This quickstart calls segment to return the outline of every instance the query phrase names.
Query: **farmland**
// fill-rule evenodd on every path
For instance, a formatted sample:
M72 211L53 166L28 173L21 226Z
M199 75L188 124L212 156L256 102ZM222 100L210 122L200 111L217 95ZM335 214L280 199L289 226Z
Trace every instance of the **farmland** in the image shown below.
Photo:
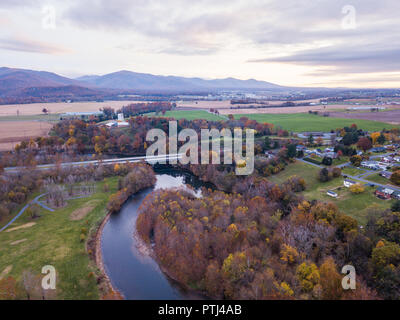
M351 126L354 122L360 128L370 131L379 131L385 128L389 129L396 126L385 123L368 120L348 119L343 119L326 117L305 113L299 114L249 114L235 115L235 118L239 118L244 116L262 123L271 123L277 126L279 126L286 130L295 132L312 131L325 131L325 132L346 126Z
M167 111L163 117L172 117L178 120L181 119L191 120L200 119L204 119L210 121L215 121L224 120L224 117L219 116L208 112L203 110L181 110L177 111ZM155 116L154 112L145 115L149 116Z
M65 103L42 103L26 104L4 105L0 105L0 117L9 116L17 116L18 113L21 116L37 115L41 114L44 107L51 113L60 114L58 113L73 112L82 112L99 111L100 108L107 107L111 107L115 109L118 109L128 104L138 102L136 101L106 101L102 102L87 102Z
M19 122L9 121L0 122L0 151L9 150L13 148L16 144L23 140L40 136L46 136L48 132L52 126L52 124L46 122L30 121L23 121Z

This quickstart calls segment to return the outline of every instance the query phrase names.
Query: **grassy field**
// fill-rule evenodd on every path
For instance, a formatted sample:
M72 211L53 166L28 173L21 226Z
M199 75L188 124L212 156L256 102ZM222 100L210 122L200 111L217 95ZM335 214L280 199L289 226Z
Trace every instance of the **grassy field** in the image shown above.
M172 117L178 120L183 118L187 120L206 119L204 120L214 121L225 120L225 118L208 112L203 110L181 110L177 111L167 111L163 117ZM156 114L152 113L148 113L147 116L153 116ZM158 115L161 116L163 115Z
M37 115L22 115L18 116L14 115L8 116L4 116L0 117L0 122L9 121L21 122L28 121L35 121L52 122L56 122L60 121L60 114L49 114L47 115L43 114L39 114Z
M302 162L297 162L293 164L290 164L285 170L278 174L268 178L270 181L279 184L285 181L290 177L294 175L300 176L304 178L307 186L303 194L307 200L318 200L326 202L334 202L342 212L358 220L359 224L365 224L366 222L368 207L375 206L382 210L390 208L390 207L394 200L386 201L376 198L373 193L376 188L367 187L364 193L357 195L351 194L348 188L343 187L343 177L337 178L325 183L321 183L317 178L320 169L311 165L306 164ZM339 197L337 199L330 197L325 193L329 190L333 190L338 193Z
M358 175L366 172L365 170L357 168L358 167L348 166L343 168L342 169L342 173L343 173L347 175L353 176L357 176Z
M374 182L386 185L393 185L390 180L385 178L381 176L377 173L374 174L369 176L368 175L367 179L373 182Z
M297 114L250 114L234 115L238 119L244 116L259 122L271 123L284 129L295 132L312 131L323 131L327 132L333 129L342 128L345 126L351 126L354 122L360 128L370 131L379 131L385 128L389 129L395 126L386 123L367 120L349 119L343 119L327 117L303 113L299 113Z
M109 195L117 189L117 178L110 178L106 180L110 187L110 193L103 193L103 182L97 183L97 192L88 198L71 200L66 207L51 212L41 209L39 218L33 219L24 214L6 230L0 233L0 275L6 268L11 269L9 274L19 281L24 270L29 270L36 275L40 275L42 267L46 265L53 265L57 272L57 299L99 299L98 287L96 283L96 276L91 276L91 272L97 272L94 263L90 260L85 248L85 241L80 241L80 236L83 228L87 229L89 236L90 230L94 231L96 226L106 215L105 208ZM78 209L85 211L86 215L79 220L71 220L71 213L77 214ZM26 225L28 223L36 223L29 227L11 231L15 227Z

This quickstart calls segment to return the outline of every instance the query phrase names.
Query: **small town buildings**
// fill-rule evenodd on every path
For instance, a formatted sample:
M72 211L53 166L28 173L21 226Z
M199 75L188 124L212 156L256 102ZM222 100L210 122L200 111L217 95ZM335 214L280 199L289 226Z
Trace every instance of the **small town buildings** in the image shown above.
M382 186L378 187L376 191L375 190L375 195L380 198L383 199L387 200L391 199L392 195L395 191L396 190L386 187L380 187Z
M344 186L348 188L353 185L357 184L355 181L347 179L345 179L344 182Z

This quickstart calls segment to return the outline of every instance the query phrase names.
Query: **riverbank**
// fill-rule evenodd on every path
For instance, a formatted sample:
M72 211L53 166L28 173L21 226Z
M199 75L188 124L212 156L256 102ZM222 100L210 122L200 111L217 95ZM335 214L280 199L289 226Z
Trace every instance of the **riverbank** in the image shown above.
M102 254L101 238L104 227L109 220L111 215L109 211L101 222L97 229L93 238L87 242L86 246L88 254L90 255L100 273L100 281L98 285L100 291L107 292L112 292L120 294L123 298L123 294L118 291L113 285L105 270Z

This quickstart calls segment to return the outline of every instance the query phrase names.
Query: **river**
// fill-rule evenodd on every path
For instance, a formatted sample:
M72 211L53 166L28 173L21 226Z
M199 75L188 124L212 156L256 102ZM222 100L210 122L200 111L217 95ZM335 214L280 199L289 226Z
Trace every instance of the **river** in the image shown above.
M201 194L200 187L207 186L196 177L188 173L172 170L157 172L157 180L154 188L150 188L142 191L131 197L123 207L120 212L112 215L104 227L101 238L103 262L105 270L113 285L127 299L143 300L152 299L156 300L197 299L204 299L204 297L185 290L177 283L165 275L160 269L157 263L150 257L142 254L137 247L137 241L133 235L134 234L139 207L146 196L154 190L179 187L188 188L189 184L199 197Z

